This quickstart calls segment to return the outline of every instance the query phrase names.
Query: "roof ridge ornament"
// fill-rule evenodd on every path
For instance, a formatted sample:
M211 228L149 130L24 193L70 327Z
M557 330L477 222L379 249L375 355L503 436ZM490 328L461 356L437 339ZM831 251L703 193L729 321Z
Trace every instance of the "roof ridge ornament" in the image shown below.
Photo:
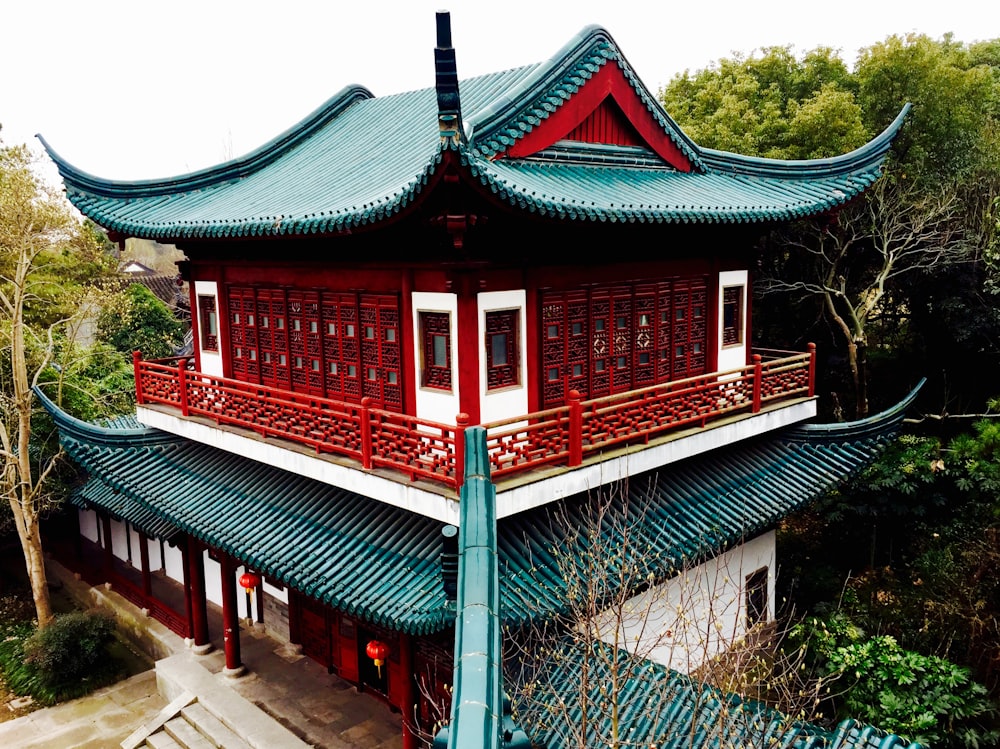
M435 87L437 96L439 133L442 146L457 145L465 140L462 124L460 95L455 51L452 46L450 13L446 11L438 11L436 15L437 45L434 51L435 63Z

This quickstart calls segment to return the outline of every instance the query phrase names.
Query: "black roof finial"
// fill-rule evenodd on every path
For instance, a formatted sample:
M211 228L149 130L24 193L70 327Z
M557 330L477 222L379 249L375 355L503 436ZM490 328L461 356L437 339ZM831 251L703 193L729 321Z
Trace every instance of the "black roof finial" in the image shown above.
M463 136L461 120L461 109L455 50L452 46L450 19L450 12L439 10L436 14L437 38L437 45L434 52L435 56L436 89L438 108L439 130L442 141L449 140L457 143Z

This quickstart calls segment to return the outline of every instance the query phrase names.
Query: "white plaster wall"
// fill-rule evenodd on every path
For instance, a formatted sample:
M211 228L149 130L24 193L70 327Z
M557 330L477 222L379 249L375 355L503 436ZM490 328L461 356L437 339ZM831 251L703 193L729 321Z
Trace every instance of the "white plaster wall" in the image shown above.
M415 372L409 373L416 385L416 415L420 418L454 426L459 409L458 382L458 355L457 294L448 293L413 292L411 298L413 313L412 325L413 357ZM437 312L446 312L450 314L450 338L452 391L447 391L438 389L421 387L422 342L419 313L424 311Z
M631 599L618 611L605 611L594 620L595 632L602 641L614 645L617 630L617 644L630 652L684 673L690 673L712 657L725 651L746 634L744 585L746 576L763 567L768 567L768 621L774 619L775 533L770 531L732 549L719 557L685 571L676 577Z
M222 605L221 570L220 564L210 558L206 549L204 555L205 581L206 599L220 606Z
M139 533L131 526L127 526L128 530L131 552L131 562L134 568L138 570L142 570L142 563L141 544L144 542Z
M98 543L99 539L98 521L98 517L96 512L92 510L85 510L81 509L78 512L80 532L83 537L94 543Z
M718 366L718 371L723 371L740 368L746 365L747 361L748 329L747 310L748 294L748 273L745 269L736 271L719 272L718 287L717 312L718 328L716 336L719 345ZM741 343L722 347L723 309L723 288L738 286L743 286L741 318L742 322Z
M112 551L117 558L128 561L128 550L126 542L126 528L125 524L112 518L110 522Z
M184 578L184 574L183 555L181 550L176 546L164 544L164 554L163 567L167 576L172 579L183 584Z
M486 312L496 310L508 310L515 309L519 311L518 351L519 363L519 384L491 392L487 391L486 373L487 369L486 347L483 335L479 334L480 418L483 423L499 420L528 413L528 402L526 382L527 373L526 328L525 313L526 293L523 289L497 292L484 292L477 295L479 332L486 331L485 320Z
M219 332L219 339L220 351L206 351L201 348L201 330L193 343L198 347L200 358L200 369L203 373L223 377L223 364L221 355L222 335L224 326L228 325L228 316L222 308L220 302L217 283L210 281L195 281L196 307L191 313L198 318L200 328L200 319L197 301L197 296L214 296Z
M160 540L151 538L145 540L148 545L148 552L150 568L151 571L160 571L163 567L163 562L160 551L161 545Z
M265 579L263 586L265 593L278 600L282 603L286 605L288 604L288 599L287 588L283 589L279 589L270 584Z

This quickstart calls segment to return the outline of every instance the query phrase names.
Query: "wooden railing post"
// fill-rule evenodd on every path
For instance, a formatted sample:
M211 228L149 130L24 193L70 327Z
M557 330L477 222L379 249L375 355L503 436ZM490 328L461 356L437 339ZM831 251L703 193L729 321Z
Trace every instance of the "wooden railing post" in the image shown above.
M581 395L578 390L573 389L568 392L569 424L568 446L569 450L569 466L579 466L582 462L582 412Z
M465 432L470 422L470 418L469 414L463 413L456 414L456 421L454 451L455 456L454 479L456 489L460 489L464 481L465 463Z
M367 396L362 398L360 415L361 421L361 432L362 464L365 469L372 469L372 442L370 406L373 399Z
M144 404L144 400L142 388L141 367L142 356L140 350L133 350L133 357L134 376L136 395L136 402L138 406Z
M808 397L815 397L816 365L816 344L811 342L807 347L809 358L808 369L809 367L808 384Z
M752 356L753 366L753 381L752 412L755 413L759 412L761 407L762 367L762 358L760 354L755 354Z
M189 416L189 411L187 381L187 359L181 358L178 364L178 384L180 408L183 416Z

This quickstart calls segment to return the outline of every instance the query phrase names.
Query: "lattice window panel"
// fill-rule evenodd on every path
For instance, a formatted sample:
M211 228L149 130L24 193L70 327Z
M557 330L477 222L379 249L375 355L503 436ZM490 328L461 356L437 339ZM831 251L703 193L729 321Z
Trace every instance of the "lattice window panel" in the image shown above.
M542 364L541 368L542 400L546 407L562 403L564 399L564 383L563 374L565 367L565 350L563 345L566 313L566 302L564 294L545 294L542 299L541 330Z
M613 366L613 354L612 345L613 325L611 317L611 299L606 290L594 290L591 299L591 334L592 340L590 361L591 377L590 397L597 397L609 394L611 385L611 370Z
M632 297L630 289L618 287L612 290L612 313L611 320L612 330L611 393L622 392L632 389L632 372L634 337L632 321Z
M288 322L287 305L284 291L271 289L257 289L257 322L261 376L261 383L290 390L292 385L290 376Z
M362 295L359 304L362 380L363 393L385 407L398 410L402 406L400 340L398 304L397 299L391 296Z
M340 305L340 314L342 325L340 334L343 359L344 363L343 382L343 390L345 398L349 400L358 400L362 397L360 348L359 337L359 323L356 299L352 299L350 303Z
M252 290L233 288L229 288L228 293L229 321L229 330L231 349L232 372L235 379L245 380L247 376L247 359L243 354L245 347L245 327L243 323L243 294L248 292L252 296Z
M633 309L633 384L635 388L656 384L656 330L657 324L656 305L657 299L655 286L648 285L636 288Z
M742 342L742 316L743 286L737 286L723 288L723 312L722 345L734 345Z
M519 314L517 310L499 310L485 312L485 338L487 390L517 385L519 381L519 359L518 330Z
M420 315L420 331L423 357L422 366L422 386L438 389L451 390L452 386L451 365L452 358L451 349L450 324L450 314L445 312L430 312L422 311ZM443 358L435 352L435 344L443 338L444 342ZM437 357L438 363L434 364Z
M198 306L202 349L209 351L218 351L218 325L216 313L216 300L214 295L198 295Z
M321 335L319 331L319 295L315 292L288 291L288 319L289 359L292 387L294 391L320 395L324 394L322 369L323 365Z

